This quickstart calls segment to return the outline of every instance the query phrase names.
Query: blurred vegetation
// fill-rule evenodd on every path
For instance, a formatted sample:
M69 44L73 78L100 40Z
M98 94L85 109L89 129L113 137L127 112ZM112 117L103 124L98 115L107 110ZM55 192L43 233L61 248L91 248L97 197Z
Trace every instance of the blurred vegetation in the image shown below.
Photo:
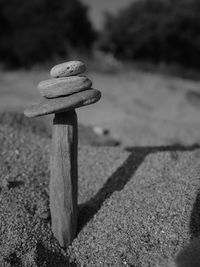
M196 68L200 68L200 0L138 0L123 10L122 10L116 15L106 14L105 26L100 40L99 41L99 46L102 51L111 53L117 58L123 60L134 60L149 61L157 64L162 62L167 64L176 63L189 67Z
M28 0L0 0L0 40L0 59L1 63L8 67L30 67L37 63L57 59L55 58L67 57L71 48L81 50L85 52L90 50L91 47L96 35L87 16L87 9L79 0Z

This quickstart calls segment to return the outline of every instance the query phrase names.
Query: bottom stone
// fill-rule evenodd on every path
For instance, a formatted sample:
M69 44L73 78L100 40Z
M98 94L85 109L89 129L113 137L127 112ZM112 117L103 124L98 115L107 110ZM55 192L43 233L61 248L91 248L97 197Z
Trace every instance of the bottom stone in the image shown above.
M61 97L53 99L43 99L38 103L36 103L31 106L24 111L24 114L28 117L36 117L49 114L63 112L67 111L72 110L79 107L89 105L94 103L98 101L101 97L101 93L99 90L93 89L89 89L84 91L71 95L65 97Z

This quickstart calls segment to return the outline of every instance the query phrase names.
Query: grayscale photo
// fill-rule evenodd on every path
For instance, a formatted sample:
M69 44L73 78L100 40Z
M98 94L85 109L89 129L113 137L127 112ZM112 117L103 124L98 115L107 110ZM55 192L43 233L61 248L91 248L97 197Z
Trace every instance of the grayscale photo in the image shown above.
M200 0L0 0L0 267L200 267Z

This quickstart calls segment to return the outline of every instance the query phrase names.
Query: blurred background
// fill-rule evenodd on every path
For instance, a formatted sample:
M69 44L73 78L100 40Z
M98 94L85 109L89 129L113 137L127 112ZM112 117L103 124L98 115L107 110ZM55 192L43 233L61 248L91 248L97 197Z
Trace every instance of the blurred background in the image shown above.
M93 81L93 87L102 91L102 100L98 103L78 110L79 124L92 126L93 131L98 135L110 135L124 146L145 146L182 144L187 145L200 144L200 90L199 85L200 71L200 0L77 0L0 0L0 101L1 121L5 121L5 112L22 112L24 108L39 98L39 94L36 88L38 83L50 77L49 70L56 64L71 60L83 60L88 68L87 76ZM51 117L45 121L48 126Z

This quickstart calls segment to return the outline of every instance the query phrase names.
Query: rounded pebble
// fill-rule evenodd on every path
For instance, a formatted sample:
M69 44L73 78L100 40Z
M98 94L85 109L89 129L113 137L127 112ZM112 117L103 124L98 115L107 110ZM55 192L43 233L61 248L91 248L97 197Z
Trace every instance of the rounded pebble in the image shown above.
M50 73L51 77L56 78L61 77L65 77L77 75L82 73L86 71L86 67L85 64L80 61L70 61L68 62L62 63L55 66L51 69Z
M92 84L92 83L87 77L83 76L74 76L70 77L61 78L53 79L48 79L50 80L43 81L38 84L38 89L40 93L43 97L49 98L53 98L63 96L70 95L87 89L91 88Z
M101 93L99 90L93 89L89 89L75 94L70 95L66 97L62 97L51 99L43 99L38 103L34 104L25 110L24 113L27 117L36 117L49 114L56 113L64 112L83 106L89 105L94 103L98 101L101 97Z

